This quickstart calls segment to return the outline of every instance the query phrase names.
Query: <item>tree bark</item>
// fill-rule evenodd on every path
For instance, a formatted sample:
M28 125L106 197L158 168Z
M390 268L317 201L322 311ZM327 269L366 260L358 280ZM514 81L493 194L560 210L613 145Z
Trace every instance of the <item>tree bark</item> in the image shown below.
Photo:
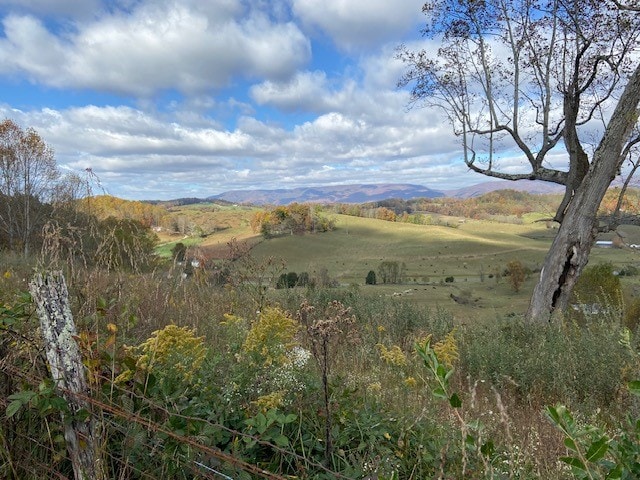
M595 152L590 168L567 207L562 223L547 255L537 284L534 290L527 314L528 321L549 321L555 312L563 312L567 308L572 290L581 272L587 263L589 254L598 231L597 211L611 182L615 177L621 162L622 150L631 130L638 120L638 106L640 102L640 64L630 78L607 125L604 135Z
M47 358L53 379L68 404L72 419L64 419L67 448L73 467L75 480L107 480L100 452L100 438L98 425L91 416L88 421L73 418L81 409L89 410L90 406L87 401L88 389L79 347L74 338L77 334L69 303L67 287L62 272L55 272L45 275L37 274L30 283L30 291L35 303L45 344Z

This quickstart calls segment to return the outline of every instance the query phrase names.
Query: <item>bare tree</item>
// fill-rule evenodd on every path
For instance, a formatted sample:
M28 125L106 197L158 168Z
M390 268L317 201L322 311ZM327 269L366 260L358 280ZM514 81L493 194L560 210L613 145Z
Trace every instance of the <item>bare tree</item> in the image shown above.
M586 263L596 235L600 228L597 211L608 187L620 170L631 147L638 141L636 125L640 100L640 65L637 60L640 34L640 15L634 11L634 0L626 3L608 0L433 0L423 6L428 21L422 34L440 45L435 56L428 50L413 51L401 46L397 55L409 66L399 85L412 85L413 102L443 109L462 141L465 162L470 169L483 175L510 180L541 180L565 185L565 194L554 218L562 224L547 256L527 314L529 320L549 320L552 314L567 307L571 291ZM520 161L517 167L512 166L514 157Z
M59 174L52 151L33 128L25 130L9 119L0 122L0 233L5 235L9 249L20 248L27 256L34 239L34 235L39 228L46 214L43 204L50 201Z

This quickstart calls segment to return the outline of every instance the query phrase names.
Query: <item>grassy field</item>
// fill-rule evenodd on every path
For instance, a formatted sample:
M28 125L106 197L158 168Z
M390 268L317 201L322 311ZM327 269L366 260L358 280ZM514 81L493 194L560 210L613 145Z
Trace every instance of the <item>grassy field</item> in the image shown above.
M171 257L171 249L180 241L190 247L200 247L207 248L213 256L223 257L229 241L234 238L240 240L247 240L255 237L250 227L250 219L256 209L251 207L237 206L228 206L206 203L169 208L169 213L176 223L184 225L186 231L196 231L193 235L166 231L157 232L160 241L156 253L163 257Z
M177 241L202 248L213 258L224 258L228 250L227 243L233 238L254 243L252 253L259 261L271 257L284 260L288 272L308 272L312 277L323 269L343 287L357 285L363 292L374 295L402 297L418 304L449 310L461 321L524 313L540 267L556 231L542 222L535 222L541 215L528 215L520 224L450 218L440 219L451 226L431 225L416 225L334 214L336 229L328 233L285 236L264 240L250 230L249 221L254 209L243 207L225 207L206 205L191 205L179 208L177 214L186 216L202 230L212 230L209 234L195 238L165 236L159 251L166 255ZM376 272L382 261L395 261L406 264L404 283L395 285L365 285L366 274L371 270ZM640 264L640 254L634 250L593 248L590 263L611 262L615 268ZM514 292L507 279L501 276L510 260L518 260L532 272L518 292ZM640 243L640 227L624 227L627 244ZM624 277L624 283L630 289L638 290L634 277ZM607 234L600 239L610 239L613 234ZM453 277L453 282L445 282L446 277Z
M640 342L636 311L606 313L578 321L529 324L511 316L524 313L540 266L556 232L534 215L481 221L437 216L435 225L416 225L336 215L334 232L283 236L266 240L250 231L251 208L205 204L173 209L172 216L190 234L159 232L162 242L157 251L167 256L179 240L206 260L228 259L227 242L234 238L252 245L251 255L226 263L221 276L198 268L190 278L178 263L139 273L82 268L70 272L70 298L90 381L87 411L104 433L100 445L109 469L108 478L201 478L204 459L228 478L255 478L241 473L259 466L285 478L348 478L504 478L564 480L573 476L559 461L577 441L583 452L598 450L602 460L589 478L605 478L614 465L637 467L640 402L629 389L640 376ZM0 432L10 441L0 442L0 478L51 478L72 475L62 439L68 410L60 406L45 361L38 321L23 290L34 269L21 255L0 251L0 346L4 355L0 370ZM269 258L284 260L288 272L325 273L339 285L335 288L274 289L275 280L282 273ZM609 262L617 269L640 266L640 253L630 248L593 248L591 264ZM364 285L367 274L387 260L406 264L406 279L397 285ZM533 271L519 292L514 292L503 272L512 259ZM566 405L574 414L570 430L544 413L544 405ZM621 277L627 296L640 295L639 275ZM640 244L640 228L624 227L627 244ZM263 273L272 280L268 292L255 280ZM638 478L637 471L621 478Z

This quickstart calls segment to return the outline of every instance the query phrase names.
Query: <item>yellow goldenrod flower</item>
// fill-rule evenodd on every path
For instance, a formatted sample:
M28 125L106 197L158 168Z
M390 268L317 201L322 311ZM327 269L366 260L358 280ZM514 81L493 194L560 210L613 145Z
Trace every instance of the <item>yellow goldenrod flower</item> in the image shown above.
M456 328L455 328L446 335L444 340L436 343L433 347L433 349L439 360L449 368L451 368L459 358L458 346L455 337Z
M405 354L399 346L395 345L389 348L382 344L376 344L380 351L380 358L388 364L394 366L403 367L407 365L407 360Z
M415 378L413 377L409 377L405 379L404 382L407 387L414 388L417 386L417 382Z
M278 308L266 308L261 313L257 322L255 322L248 333L243 346L243 350L252 356L253 361L262 363L266 366L274 365L282 365L288 362L287 352L294 348L297 344L295 337L299 329L299 324L282 310Z

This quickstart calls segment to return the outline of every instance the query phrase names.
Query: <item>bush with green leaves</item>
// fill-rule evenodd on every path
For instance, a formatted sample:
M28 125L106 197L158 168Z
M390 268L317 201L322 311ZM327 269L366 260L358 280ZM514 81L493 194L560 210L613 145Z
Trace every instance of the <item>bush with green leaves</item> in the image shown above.
M175 261L180 262L184 262L187 249L187 248L185 244L181 242L177 242L172 248L171 251L172 257Z
M299 285L299 275L295 272L287 272L280 275L276 284L276 289L289 288L293 288ZM306 280L308 284L308 273Z
M568 465L574 478L581 480L588 480L597 478L610 479L623 479L628 480L640 478L640 418L629 417L623 424L619 425L613 434L607 432L607 428L602 425L596 425L577 420L571 411L565 405L545 406L545 414L552 424L562 432L567 454L560 457L561 461ZM629 391L636 396L640 396L640 381L633 381L628 384Z
M549 403L554 403L563 398L569 398L576 404L605 407L624 385L624 375L634 363L633 354L621 341L626 331L619 323L613 325L608 318L595 319L583 326L574 323L530 324L521 319L515 318L482 325L468 324L461 332L461 343L460 347L461 367L470 377L489 381L498 388L507 388L514 391L520 401L527 401L532 398Z
M376 271L370 270L367 275L365 281L366 285L376 285L377 281L375 272Z
M586 267L580 276L576 284L572 294L572 303L582 305L598 306L597 311L591 311L588 313L596 313L619 308L622 296L622 289L619 277L616 273L611 263L602 263L595 265Z

